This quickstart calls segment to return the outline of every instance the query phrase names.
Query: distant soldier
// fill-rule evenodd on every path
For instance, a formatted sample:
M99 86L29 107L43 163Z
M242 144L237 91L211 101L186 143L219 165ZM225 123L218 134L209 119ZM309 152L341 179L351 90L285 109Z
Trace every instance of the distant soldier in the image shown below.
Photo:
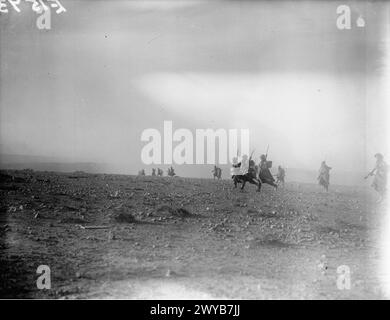
M272 166L272 162L268 161L266 155L262 154L260 158L261 160L259 166L260 171L259 174L259 178L263 184L264 183L268 184L276 188L277 189L278 186L277 185L275 182L275 180L270 171L270 167Z
M221 179L222 175L222 169L220 168L218 168L218 180Z
M222 171L221 168L220 168L215 165L214 164L214 169L212 171L213 175L213 179L217 178L218 180L221 179L221 175Z
M327 192L328 190L330 178L330 173L329 173L332 168L326 165L325 161L323 161L319 170L318 181L319 185L320 185L324 187Z
M139 171L138 174L140 176L145 176L145 170L143 169Z
M217 178L218 172L218 168L215 164L214 167L212 171L213 175L213 179L215 180L216 176Z
M168 176L171 176L172 177L176 175L172 166L169 168L168 169Z
M278 167L278 171L276 177L276 183L277 185L282 184L284 187L285 181L285 169L283 168L279 165Z
M387 172L388 168L387 164L384 160L384 156L380 153L376 153L375 156L376 160L376 164L374 168L365 178L366 180L369 176L373 176L375 174L372 186L379 194L380 196L378 202L381 202L385 196L387 184Z
M159 176L163 176L163 170L159 168L158 169L157 175Z
M156 176L156 169L154 168L152 168L152 176Z

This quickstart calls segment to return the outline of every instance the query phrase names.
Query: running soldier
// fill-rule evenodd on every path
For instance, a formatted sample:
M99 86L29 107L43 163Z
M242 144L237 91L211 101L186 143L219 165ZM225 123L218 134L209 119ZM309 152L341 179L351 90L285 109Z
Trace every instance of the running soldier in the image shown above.
M277 185L282 184L284 188L285 180L285 169L283 168L279 165L278 168L278 172L276 176L276 183Z
M272 166L271 162L269 161L267 161L267 159L266 155L262 154L260 158L261 160L259 166L260 171L259 174L259 178L262 183L265 183L275 187L276 190L278 186L275 182L275 180L271 173L269 168Z
M372 187L379 193L380 197L378 200L378 203L382 201L386 193L387 181L387 171L388 167L386 162L384 160L384 156L380 153L376 153L375 156L376 160L376 164L374 168L365 178L366 179L370 176L371 176L375 175L373 180Z
M261 186L261 181L256 178L256 174L255 163L252 159L252 155L248 160L248 156L244 155L241 162L238 163L237 157L233 158L233 165L232 163L231 173L235 189L239 183L242 183L241 190L243 190L245 186L246 182L248 182L252 184L257 185L258 189L256 190L260 192Z
M327 192L330 182L330 173L329 173L332 168L326 165L325 161L323 161L319 170L319 174L317 178L318 180L319 185L323 186Z
M212 170L213 176L214 181L215 179L216 177L219 181L221 179L222 169L218 167L215 165L214 164L214 169Z

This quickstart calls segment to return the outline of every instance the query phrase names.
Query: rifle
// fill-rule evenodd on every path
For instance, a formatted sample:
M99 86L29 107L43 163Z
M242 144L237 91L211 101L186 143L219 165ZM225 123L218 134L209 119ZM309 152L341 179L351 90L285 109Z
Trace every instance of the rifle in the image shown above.
M268 144L265 157L267 159L269 148L269 144Z
M365 176L364 179L367 179L368 177L373 175L373 171L375 170L372 171Z

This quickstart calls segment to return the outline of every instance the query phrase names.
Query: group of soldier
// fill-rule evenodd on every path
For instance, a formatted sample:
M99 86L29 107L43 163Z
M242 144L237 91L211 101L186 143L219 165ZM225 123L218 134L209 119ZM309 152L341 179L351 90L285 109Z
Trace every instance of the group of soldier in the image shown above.
M380 197L378 201L380 202L384 197L386 192L387 180L387 174L388 168L387 164L384 159L384 156L380 153L376 153L374 156L376 159L375 167L371 170L365 178L366 179L371 176L375 176L371 185L378 193ZM330 171L332 168L327 165L325 161L323 161L319 170L318 181L319 185L323 186L327 192L328 191L330 178Z
M285 170L282 166L278 165L278 171L275 179L270 170L272 166L272 161L267 161L267 155L260 155L260 162L258 166L252 158L252 156L248 159L248 155L243 155L241 160L239 163L237 157L233 158L233 164L231 170L231 175L236 188L238 183L242 183L241 189L243 189L246 182L257 185L258 187L259 192L261 187L262 182L268 184L276 188L281 184L284 185L286 175Z
M236 187L238 183L242 183L242 190L246 182L254 184L258 186L259 191L262 183L269 184L277 189L280 184L284 186L286 173L285 169L280 164L276 175L273 175L270 170L272 167L272 161L267 160L267 154L260 155L260 162L258 166L253 159L252 161L252 156L248 159L248 155L243 155L241 162L239 162L237 157L233 158L233 162L231 170L231 175ZM379 201L381 201L385 195L386 191L388 167L381 152L374 155L376 159L375 166L368 174L365 178L366 179L371 176L374 176L373 182L371 186L379 193L380 197ZM331 167L327 165L325 161L322 161L317 178L318 184L328 191L330 183L330 173ZM212 171L213 175L213 179L222 179L222 169L215 165ZM157 169L153 168L151 175L154 176L163 176L164 173L162 169L158 168ZM176 174L172 166L167 169L167 175L171 177L175 176ZM139 171L138 175L145 176L145 170L143 169Z
M260 155L260 161L259 165L256 165L254 160L252 160L252 155L249 159L245 154L239 163L237 157L234 158L231 173L235 186L237 186L237 183L242 183L242 190L246 182L258 185L258 190L260 190L261 183L265 183L277 188L281 183L284 187L286 173L284 168L279 165L275 180L270 170L272 166L272 161L267 161L267 155ZM384 156L380 153L375 154L376 162L375 166L364 179L366 179L371 176L375 176L371 186L379 193L380 197L379 202L382 200L386 192L388 166L384 160ZM330 173L331 167L327 165L325 161L322 161L318 174L317 180L320 186L324 187L325 190L328 191L330 182ZM215 177L215 171L216 165L213 171Z
M152 168L152 171L151 176L157 176L162 177L164 175L164 171L162 169L158 168L157 169L157 173L155 168ZM167 169L167 175L172 177L176 175L176 174L173 167L171 165L171 167ZM146 174L144 169L143 169L138 172L139 177L140 176L145 176Z

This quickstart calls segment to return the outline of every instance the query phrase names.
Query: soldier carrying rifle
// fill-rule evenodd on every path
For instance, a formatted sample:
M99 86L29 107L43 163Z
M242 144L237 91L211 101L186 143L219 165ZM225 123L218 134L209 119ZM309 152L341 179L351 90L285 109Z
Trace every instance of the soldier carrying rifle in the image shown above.
M376 163L375 167L371 171L365 178L366 179L370 176L371 176L375 175L373 180L372 187L379 193L380 197L378 201L379 202L381 202L385 196L387 183L387 173L388 167L385 161L384 162L384 157L381 153L377 153L376 155L375 153Z
M259 174L259 178L263 184L264 183L268 184L276 188L278 187L272 174L269 169L272 167L272 161L267 161L268 151L269 147L268 145L266 154L261 155L260 159L259 170L260 170Z

